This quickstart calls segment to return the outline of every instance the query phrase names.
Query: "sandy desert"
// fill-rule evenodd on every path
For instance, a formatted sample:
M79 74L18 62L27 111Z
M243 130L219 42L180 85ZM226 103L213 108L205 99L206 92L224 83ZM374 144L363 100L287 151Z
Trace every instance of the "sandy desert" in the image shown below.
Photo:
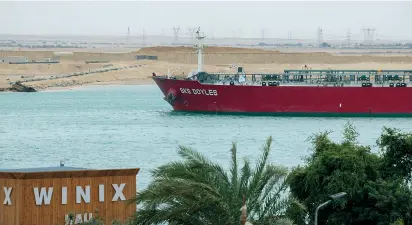
M36 78L49 78L53 77L56 79L25 82L24 84L39 90L58 88L64 88L83 85L104 84L152 84L151 76L152 72L163 76L170 71L175 71L173 75L184 76L197 68L197 56L195 50L191 47L166 47L150 47L121 52L109 51L105 49L82 50L74 49L36 49L4 50L0 51L0 58L12 56L26 56L29 61L50 58L61 61L54 64L16 64L0 63L0 89L9 88L11 82L32 80ZM303 48L299 51L255 49L247 48L217 47L205 47L204 55L205 70L209 72L235 72L233 65L243 66L247 73L260 73L281 72L285 69L299 69L306 64L313 69L412 69L412 50L385 54L369 54L362 49L362 54L348 54L357 52L352 50L345 55L341 52L321 49L307 51ZM137 55L157 56L158 60L136 60ZM55 78L58 76L77 72L79 75L66 78ZM101 63L86 63L92 60L106 61ZM106 68L120 68L116 70L100 71ZM86 72L95 71L92 73Z

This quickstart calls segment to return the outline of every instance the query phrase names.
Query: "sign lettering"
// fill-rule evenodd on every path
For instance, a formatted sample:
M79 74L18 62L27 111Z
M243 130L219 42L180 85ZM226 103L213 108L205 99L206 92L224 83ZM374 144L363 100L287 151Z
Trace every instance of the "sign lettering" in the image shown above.
M33 190L35 205L39 206L44 205L50 205L52 201L53 193L55 191L53 187L34 187ZM86 203L91 203L91 185L85 186L76 186L75 193L75 203L79 204L83 202ZM112 198L112 201L124 201L127 199L124 195L123 191L127 183L122 183L120 184L112 184L113 189L115 192ZM13 196L13 187L3 187L4 197L3 201L3 205L12 205L13 201L12 202ZM61 205L68 205L68 192L67 187L63 186L65 187L61 187ZM105 188L104 184L98 184L98 202L105 202Z
M104 202L104 184L100 184L99 187L99 202Z
M90 203L90 186L86 186L86 190L85 192L81 186L76 186L76 203L81 203L81 200L82 198L85 203Z
M53 187L47 187L49 188L43 187L39 188L35 186L33 189L35 200L36 205L49 205L52 199L53 193ZM78 205L83 202L86 203L91 203L91 185L85 186L76 186L75 193L75 201ZM122 201L126 200L123 191L127 183L122 183L120 184L111 184L115 192L113 196L112 201ZM104 202L105 200L104 196L105 194L104 184L100 184L98 187L98 202ZM66 205L68 201L67 196L68 190L67 192L67 187L61 187L61 204ZM11 192L11 188L7 188L7 194L6 192L6 188L4 188L6 195L4 202L4 204L9 203L11 206L11 198L10 200Z
M65 215L65 225L81 224L84 223L91 221L92 217L92 213L84 213L82 219L82 214L76 214L75 216L68 214Z
M216 96L218 95L217 90L211 89L194 89L196 88L191 89L187 88L180 88L180 92L183 94L187 94L200 95L212 96Z
M5 194L5 198L3 202L3 205L12 205L11 198L10 199L11 195L12 187L3 187L4 192Z
M65 205L67 204L67 187L62 187L62 204Z
M36 205L42 205L43 199L45 204L45 205L49 205L50 203L53 192L53 187L49 187L46 196L46 188L44 187L41 188L40 195L39 192L39 188L35 187L36 188L33 188L35 199Z
M115 190L115 194L112 199L112 201L116 201L120 198L122 201L126 200L126 199L122 192L125 186L125 183L122 183L120 186L120 187L116 184L112 184L112 185Z

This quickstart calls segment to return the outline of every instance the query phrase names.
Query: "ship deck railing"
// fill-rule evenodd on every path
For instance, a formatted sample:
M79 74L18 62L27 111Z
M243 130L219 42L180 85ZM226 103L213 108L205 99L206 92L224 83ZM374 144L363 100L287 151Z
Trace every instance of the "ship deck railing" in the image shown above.
M376 84L395 83L412 83L412 70L317 70L303 69L301 70L284 70L284 73L253 73L249 74L245 73L203 73L198 76L197 79L200 83L208 84L238 82L240 77L243 76L248 83L276 82L285 84L288 83L315 84L343 84L347 85L349 84L372 83ZM185 78L183 77L174 77L172 76L168 78L178 79L193 80L194 77Z
M284 73L304 73L302 72L309 73L412 73L412 69L404 70L384 70L380 69L374 70L346 70L326 69L286 69L285 68Z
M242 76L247 80L254 82L262 82L266 81L286 83L296 82L297 83L326 83L324 82L332 83L336 82L341 83L374 83L378 84L385 83L393 83L399 82L408 83L412 82L412 70L408 71L398 70L393 70L381 72L368 70L363 70L367 72L357 70L353 70L348 73L303 73L300 71L290 73L257 73L251 74L239 73L235 74L215 73L211 74L207 73L200 76L198 80L202 83L212 83L221 81L225 82L236 81Z

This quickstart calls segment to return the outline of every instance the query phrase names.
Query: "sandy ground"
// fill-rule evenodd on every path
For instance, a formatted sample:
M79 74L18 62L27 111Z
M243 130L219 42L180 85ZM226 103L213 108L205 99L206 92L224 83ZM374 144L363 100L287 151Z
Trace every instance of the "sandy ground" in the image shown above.
M0 51L0 58L10 56L25 56L32 60L38 60L50 57L60 59L60 64L14 64L0 63L0 88L6 88L10 86L9 82L35 78L48 78L64 74L86 72L104 68L117 67L122 69L105 72L99 72L72 77L29 82L25 84L40 90L70 88L77 86L101 84L152 84L151 76L152 72L162 75L166 74L170 71L176 71L173 75L185 76L197 67L197 60L194 48L178 47L150 47L127 52L119 52L103 50L99 52L96 48L91 51L68 49L49 50L35 49L15 51ZM337 54L344 51L315 52L315 50L296 52L273 50L213 47L205 48L205 70L209 72L225 72L232 73L236 71L230 66L234 64L244 67L246 73L256 73L281 72L285 69L299 69L305 64L314 69L412 69L412 50L397 53L394 49L391 54L367 54L365 50L358 50L363 54L353 55ZM135 55L146 55L157 56L159 60L136 60ZM107 60L110 62L102 63L85 64L89 60ZM351 54L356 51L350 50ZM392 50L381 50L382 52Z

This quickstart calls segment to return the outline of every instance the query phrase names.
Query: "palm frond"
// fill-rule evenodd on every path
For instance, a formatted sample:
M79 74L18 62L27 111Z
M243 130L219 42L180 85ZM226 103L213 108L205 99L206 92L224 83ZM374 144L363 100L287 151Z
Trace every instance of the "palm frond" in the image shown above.
M257 187L261 179L261 175L266 165L267 160L271 149L272 137L270 136L267 140L265 144L262 148L262 154L260 158L257 163L256 167L253 172L252 174L253 178L252 181L249 186L250 191L253 193Z
M252 209L251 216L255 216L255 213L261 212L263 208L261 207L266 207L264 203L267 202L267 199L280 199L282 191L283 193L287 186L285 180L286 180L287 172L286 168L273 166L274 165L267 165L265 169L262 174L261 179L258 183L254 192L251 193L250 198L251 199L248 203L248 206Z
M249 219L257 224L276 224L273 216L282 214L288 203L288 196L283 195L286 188L285 179L288 171L284 168L267 163L273 138L269 137L262 148L261 156L253 169L248 160L243 158L243 164L240 168L237 158L237 144L232 142L230 167L228 173L221 166L213 162L200 153L189 147L179 146L179 154L184 160L171 162L157 168L152 171L153 180L145 190L136 194L136 197L128 201L129 204L137 204L141 206L134 218L134 224L144 225L168 223L170 225L191 224L214 225L230 225L239 224L240 220L242 199L245 195Z
M286 182L287 173L287 169L283 167L279 167L272 165L268 165L264 176L266 181L267 181L265 185L262 185L263 189L259 190L260 194L259 199L263 201L265 199L272 193L275 191L278 193L283 191L287 187Z
M237 147L235 143L232 143L232 147L230 151L231 153L230 174L231 172L231 184L234 188L235 187L237 186L238 178L238 173L237 156Z
M168 179L162 179L164 180L152 183L149 187L137 196L137 203L142 204L144 209L160 210L167 209L172 212L179 213L176 209L185 209L187 213L193 215L197 214L201 215L203 211L209 212L212 209L217 212L214 213L215 217L219 212L224 216L218 216L226 218L227 212L231 210L230 206L224 201L222 201L222 196L220 196L212 186L206 184L187 181L188 180Z
M252 177L252 171L249 160L245 158L244 159L244 164L242 168L241 169L241 175L239 183L239 189L238 196L242 196L242 195L246 194L247 188L250 181Z
M144 225L165 224L166 221L170 224L184 224L191 225L206 224L196 216L194 216L186 212L185 208L165 208L163 209L158 209L154 210L148 209L142 209L137 212L134 217L132 221L132 225Z
M210 160L205 157L204 155L190 147L180 145L178 149L178 154L184 159L190 162L196 161L194 162L200 162L206 164L213 164Z
M188 163L191 163L195 165L201 165L204 167L201 169L207 169L221 179L222 183L225 183L229 185L229 179L227 174L223 168L219 165L214 163L205 157L200 153L196 151L191 148L183 146L179 146L179 150L178 152L183 158L187 160Z
M231 155L230 169L231 181L230 190L229 200L231 205L237 205L238 200L239 196L237 194L239 190L238 181L238 174L237 155L237 147L235 143L233 141L231 151L230 149ZM236 215L238 213L236 212L232 212Z

